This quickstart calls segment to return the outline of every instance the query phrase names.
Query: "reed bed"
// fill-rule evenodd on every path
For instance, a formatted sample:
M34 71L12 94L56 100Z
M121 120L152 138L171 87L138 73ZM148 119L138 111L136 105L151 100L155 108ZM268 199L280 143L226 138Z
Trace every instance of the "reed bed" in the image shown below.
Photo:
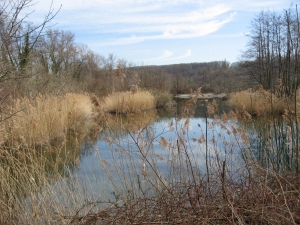
M103 106L105 111L113 113L138 113L143 111L146 110L155 108L155 99L153 95L149 92L147 91L142 91L132 92L129 91L125 92L117 92L110 95L104 98L104 106Z
M22 146L28 147L38 145L49 145L54 140L58 138L64 138L70 129L80 130L79 128L89 129L91 126L94 118L98 112L96 110L91 98L88 94L75 94L69 93L61 96L40 95L33 99L26 97L18 99L12 100L11 106L6 111L3 117L12 117L1 122L0 126L2 135L0 143L6 146L11 146L16 149Z
M292 106L290 99L282 97L280 98L266 90L260 88L256 92L251 89L230 94L228 102L233 107L242 112L242 111L247 112L252 115L267 115L273 113L281 115L284 114L286 110L291 110Z
M155 104L157 108L163 107L165 108L172 103L172 101L173 95L168 92L164 90L152 89L151 92L152 94L155 98Z
M83 204L88 199L84 192L80 188L79 181L74 178L65 176L67 169L71 167L69 163L74 163L75 157L62 158L58 156L53 161L46 156L35 154L27 151L26 153L22 153L26 160L18 155L14 155L8 152L5 155L5 159L1 158L0 177L1 175L0 184L0 208L1 212L0 217L0 223L12 225L15 224L68 224L62 215L67 215L76 213L77 207Z
M98 126L95 122L95 118L99 117L100 112L100 105L98 100L95 96L91 96L87 94L77 94L69 93L61 96L45 95L39 95L33 99L28 98L12 99L2 114L2 120L0 124L1 137L0 146L0 208L1 212L0 219L0 224L65 224L64 219L60 215L65 215L74 213L78 204L84 204L88 197L83 197L83 192L75 194L73 191L80 187L79 182L69 176L65 177L78 165L82 151L82 142L85 137Z

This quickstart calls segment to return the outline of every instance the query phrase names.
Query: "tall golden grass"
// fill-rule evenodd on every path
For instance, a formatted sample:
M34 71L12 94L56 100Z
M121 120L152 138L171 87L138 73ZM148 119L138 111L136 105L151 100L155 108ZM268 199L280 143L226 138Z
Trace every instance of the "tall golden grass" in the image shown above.
M155 98L155 103L156 107L169 107L167 106L171 104L169 103L172 103L173 96L168 91L164 90L153 89L152 88L151 93Z
M29 146L50 144L53 139L65 137L70 129L89 128L92 122L93 117L97 113L90 97L88 94L75 94L69 93L61 96L45 95L39 95L33 100L27 97L13 100L11 105L5 113L6 117L13 115L10 119L5 120L0 123L0 128L1 132L0 143L10 146L14 146L14 148L22 146Z
M126 91L128 92L117 92L110 95L104 98L104 110L108 112L117 113L138 113L144 110L152 109L155 108L155 99L153 95L149 92L147 91L139 91L134 93L132 92Z
M291 111L292 105L290 99L284 98L285 97L280 98L266 90L260 88L256 91L252 91L251 89L233 93L230 94L228 102L234 108L240 111L245 111L253 115L266 115L272 113L283 114L287 110Z
M79 189L80 185L80 181L73 177L66 178L63 174L57 171L58 165L65 162L52 162L51 165L54 168L53 175L45 173L45 168L46 158L37 158L30 154L26 154L27 162L23 162L9 153L5 155L6 161L1 160L0 175L0 195L0 224L31 224L35 225L42 224L67 224L70 219L63 216L67 215L76 214L79 205L83 205L88 197Z
M96 97L88 94L79 94L70 93L62 95L39 95L33 99L26 97L11 100L5 111L2 115L2 120L0 124L0 178L0 224L63 224L63 217L59 222L54 220L54 218L59 219L59 212L65 215L76 212L75 205L82 204L86 198L82 198L82 194L75 194L69 190L72 188L68 186L68 182L65 178L66 169L77 165L80 157L82 140L95 125L95 118L98 117L100 105ZM76 185L76 181L72 181L73 189Z
M282 176L269 169L264 169L255 161L251 161L252 149L248 146L250 138L244 130L237 127L232 120L237 117L233 112L222 115L222 120L210 121L206 116L205 125L197 124L192 132L189 126L197 101L195 96L182 110L184 115L171 120L160 135L156 137L154 129L144 129L152 120L151 110L139 114L140 118L127 114L128 118L111 116L106 120L113 133L121 133L120 138L116 135L103 137L109 147L107 154L102 156L98 150L99 160L107 176L106 183L99 177L95 177L100 186L108 183L110 187L107 200L102 196L90 197L81 181L71 176L68 180L59 174L59 160L64 162L63 157L57 156L51 165L56 175L54 179L50 179L44 168L48 160L42 156L29 153L22 155L9 153L5 144L10 136L5 126L2 131L7 134L0 150L0 224L145 224L203 224L210 220L212 224L298 224L300 183L298 177ZM84 124L89 124L95 115L94 106L100 106L96 99L71 94L62 96L41 96L20 107L16 107L9 113L18 112L11 119L17 119L22 116L32 119L29 115L33 110L27 112L31 105L37 111L37 101L48 106L43 108L44 113L55 108L48 99L61 106L57 109L65 109L66 113L64 132L55 131L47 140L54 140L69 129L78 129ZM189 140L190 132L207 133L207 129L215 130L213 139L203 135ZM16 138L16 142L24 148L28 137L22 132L23 137ZM217 108L216 102L208 103L207 112L212 115ZM129 131L129 139L123 138L122 130ZM175 132L174 138L166 139L171 131ZM240 161L243 154L243 160L249 157L249 161ZM23 122L21 126L28 126L31 124ZM85 101L90 102L86 107ZM54 101L57 97L61 101ZM73 99L69 103L66 99ZM260 150L265 152L268 148ZM68 103L72 106L67 108ZM133 122L134 126L129 125Z

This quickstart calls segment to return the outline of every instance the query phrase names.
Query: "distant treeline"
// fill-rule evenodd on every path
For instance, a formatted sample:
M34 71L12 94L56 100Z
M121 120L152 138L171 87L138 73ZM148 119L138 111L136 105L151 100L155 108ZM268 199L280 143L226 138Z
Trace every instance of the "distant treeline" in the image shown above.
M3 1L0 10L0 100L9 95L28 95L33 96L41 92L55 92L59 93L76 92L93 92L99 96L103 96L116 91L127 91L133 86L138 84L140 88L166 90L173 94L188 93L201 87L203 92L227 93L239 91L254 87L259 84L266 90L276 90L279 85L281 94L294 95L299 85L300 71L299 59L300 39L298 8L286 10L281 14L274 12L262 12L255 17L252 24L252 30L249 36L249 45L245 48L243 60L239 62L231 63L225 60L220 61L156 66L144 65L135 65L112 54L104 56L94 52L85 45L75 42L75 36L72 32L50 28L49 24L56 14L51 8L41 24L35 25L26 21L27 17L21 18L22 11L31 5L32 0L22 0L15 4L10 1Z
M234 63L230 64L227 60L219 61L196 63L175 64L171 65L151 66L147 66L131 67L130 70L139 73L141 80L141 86L145 88L155 88L167 90L174 94L189 93L191 89L194 90L201 87L203 93L210 92L220 93L223 92L232 92L246 89L252 86L251 78L239 63Z

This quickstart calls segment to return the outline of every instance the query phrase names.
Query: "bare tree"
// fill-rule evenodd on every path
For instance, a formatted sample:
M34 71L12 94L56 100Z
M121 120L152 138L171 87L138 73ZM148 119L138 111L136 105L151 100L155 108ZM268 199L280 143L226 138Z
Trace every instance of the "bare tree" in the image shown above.
M14 78L21 76L19 72L27 63L30 52L34 47L45 28L48 23L55 17L58 11L54 11L51 4L48 12L45 16L43 22L37 25L33 25L26 21L30 13L22 17L21 15L25 10L30 8L34 4L32 0L2 0L0 8L0 46L1 56L0 60L1 64L0 73L0 80Z
M74 41L74 34L68 31L48 29L45 35L41 36L38 41L38 44L35 49L36 53L36 57L38 58L40 64L44 66L46 72L55 75L60 75L64 71L70 70L76 60L78 55L80 55L78 51L77 47Z
M291 8L281 13L267 11L259 13L252 22L252 30L249 36L250 42L249 40L248 48L244 53L244 65L252 76L254 80L265 88L275 93L276 86L280 87L279 94L289 96L294 95L299 84L299 45L300 39L298 27L299 27L299 19L297 11Z
M2 0L0 3L0 106L0 115L3 109L3 103L14 90L18 90L17 86L20 79L28 75L24 72L30 63L30 54L37 42L37 41L46 27L59 11L54 11L51 5L42 22L36 26L26 21L31 13L25 14L25 11L29 9L34 4L33 0ZM1 117L0 121L7 119Z

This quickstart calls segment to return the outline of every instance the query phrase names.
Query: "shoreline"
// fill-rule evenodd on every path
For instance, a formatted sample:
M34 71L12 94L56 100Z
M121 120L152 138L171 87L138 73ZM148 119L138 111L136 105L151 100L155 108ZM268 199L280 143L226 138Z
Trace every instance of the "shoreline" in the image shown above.
M224 99L222 98L227 98L227 94L223 93L218 94L210 93L207 93L203 94L199 94L198 99L206 99L219 98ZM192 98L196 96L195 94L181 94L173 96L176 98L180 98L185 99Z

